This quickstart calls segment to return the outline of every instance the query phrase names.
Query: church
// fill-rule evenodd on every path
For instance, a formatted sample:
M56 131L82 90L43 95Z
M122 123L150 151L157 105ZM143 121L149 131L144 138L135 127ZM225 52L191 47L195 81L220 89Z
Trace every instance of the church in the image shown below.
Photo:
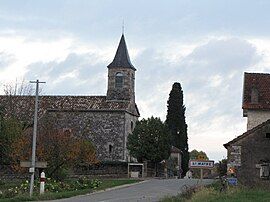
M88 139L92 142L96 149L97 159L101 161L122 161L124 162L129 160L129 155L126 147L127 143L127 137L133 130L140 114L135 101L135 68L131 63L124 35L122 35L113 61L107 66L108 72L107 94L103 96L61 96L45 95L39 97L39 109L38 113L39 125L49 120L54 124L53 127L62 130L71 130L76 136ZM0 97L0 104L6 115L10 114L15 116L26 124L31 125L33 121L35 96L10 96L4 95Z

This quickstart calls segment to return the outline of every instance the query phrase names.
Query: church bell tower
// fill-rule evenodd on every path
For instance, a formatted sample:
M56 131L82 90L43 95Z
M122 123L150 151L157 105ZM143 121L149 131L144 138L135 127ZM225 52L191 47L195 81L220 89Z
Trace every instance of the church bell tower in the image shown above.
M131 101L135 102L135 71L136 71L135 67L131 63L126 44L124 34L122 34L115 56L112 62L107 66L108 68L108 81L107 96L107 100L114 101Z

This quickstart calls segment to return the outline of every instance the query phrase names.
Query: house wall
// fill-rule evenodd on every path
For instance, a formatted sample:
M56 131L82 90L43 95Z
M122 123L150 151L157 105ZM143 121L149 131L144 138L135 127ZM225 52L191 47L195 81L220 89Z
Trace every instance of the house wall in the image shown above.
M241 165L236 167L236 174L239 181L240 182L245 185L254 186L260 185L261 186L270 186L270 179L260 179L260 169L255 166L265 161L270 163L270 138L266 138L266 133L270 133L270 123L245 137L241 139L236 142L229 145L227 149L228 149L228 164L230 164L234 161L234 157L231 153L232 149L232 146L241 146Z
M247 130L249 130L262 123L268 120L269 118L270 120L270 111L258 110L248 110L247 113Z
M126 161L125 152L125 141L126 137L125 132L125 112L104 112L82 111L48 111L44 117L41 121L44 124L48 123L53 124L53 127L60 129L71 129L77 137L81 137L90 140L94 145L96 149L97 157L100 161ZM109 153L109 145L113 146L112 147L112 151Z

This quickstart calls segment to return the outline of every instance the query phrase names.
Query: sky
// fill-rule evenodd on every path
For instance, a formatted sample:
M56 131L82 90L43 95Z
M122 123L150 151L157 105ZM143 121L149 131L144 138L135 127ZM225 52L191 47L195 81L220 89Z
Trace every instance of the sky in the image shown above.
M141 118L155 117L166 118L168 96L174 82L180 82L184 93L184 103L186 107L186 119L188 126L189 150L197 149L206 152L209 158L217 161L226 157L226 150L222 145L246 131L246 118L243 118L241 106L242 98L243 76L244 72L270 72L270 0L185 0L147 0L90 0L23 0L0 0L0 92L3 93L3 89L6 84L24 80L37 80L46 81L41 93L51 95L105 95L107 87L107 65L113 60L122 32L122 26L124 20L124 32L131 60L136 69L136 102L141 114Z

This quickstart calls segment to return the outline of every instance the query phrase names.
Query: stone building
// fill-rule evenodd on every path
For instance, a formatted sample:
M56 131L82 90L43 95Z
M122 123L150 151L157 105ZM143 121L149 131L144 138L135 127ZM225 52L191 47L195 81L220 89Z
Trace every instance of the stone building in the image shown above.
M227 143L223 145L227 149L228 165L228 174L234 174L242 184L252 186L261 185L266 186L270 186L269 174L270 164L270 74L252 73L245 73L244 76L243 103L242 101L243 116L247 118L247 131L241 135Z
M40 124L44 123L47 119L53 123L55 128L66 130L72 130L76 135L90 140L96 147L97 158L101 161L128 161L129 155L126 147L128 135L131 133L140 114L135 102L135 69L130 60L126 44L124 35L122 35L114 59L108 66L108 78L107 95L103 96L40 96L39 101L39 110L38 115ZM25 122L25 124L31 124L34 112L34 96L0 96L0 103L6 115L11 114L15 115L19 119Z
M243 112L243 116L248 118L247 119L247 130L249 130L262 123L270 119L270 74L256 73L244 73L244 77L243 98L242 106Z

